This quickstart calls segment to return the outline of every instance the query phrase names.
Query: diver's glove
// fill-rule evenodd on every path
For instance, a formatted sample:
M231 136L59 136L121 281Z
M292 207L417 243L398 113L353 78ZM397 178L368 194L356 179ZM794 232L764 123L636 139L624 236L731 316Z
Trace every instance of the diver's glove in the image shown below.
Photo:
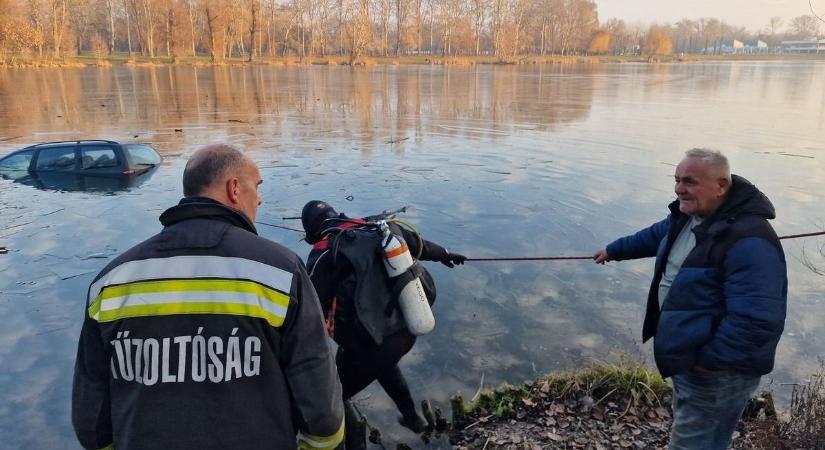
M463 265L467 257L463 255L456 253L451 253L446 250L444 256L440 260L440 262L450 268L453 268L456 264Z

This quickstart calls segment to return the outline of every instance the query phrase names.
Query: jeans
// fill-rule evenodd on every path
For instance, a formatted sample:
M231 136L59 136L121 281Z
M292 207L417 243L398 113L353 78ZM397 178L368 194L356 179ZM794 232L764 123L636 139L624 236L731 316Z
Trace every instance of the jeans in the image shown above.
M759 385L760 376L747 375L731 371L707 371L694 369L689 372L672 376L673 388L673 425L670 439L669 450L723 450L727 449L744 408Z

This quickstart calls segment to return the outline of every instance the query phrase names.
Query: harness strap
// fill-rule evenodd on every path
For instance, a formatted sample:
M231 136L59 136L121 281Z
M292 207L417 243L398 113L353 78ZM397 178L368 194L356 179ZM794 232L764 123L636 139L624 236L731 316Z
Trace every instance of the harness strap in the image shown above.
M390 316L395 308L398 306L399 297L402 291L409 283L423 275L424 269L418 262L416 262L403 273L393 279L393 284L390 297L390 300L384 311L386 316Z
M346 229L355 226L359 224L366 223L366 220L361 218L354 219L350 219L350 221L341 223L337 228L342 229ZM329 236L327 235L321 240L313 244L313 249L318 250L326 250L329 245Z

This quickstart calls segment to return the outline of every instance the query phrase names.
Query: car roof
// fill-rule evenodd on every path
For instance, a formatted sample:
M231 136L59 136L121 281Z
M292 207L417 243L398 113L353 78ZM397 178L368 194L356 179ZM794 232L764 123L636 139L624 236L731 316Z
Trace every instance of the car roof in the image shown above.
M119 145L119 143L114 141L106 140L75 140L73 141L58 141L35 144L27 147L22 150L25 150L39 148L47 148L59 146L64 146L68 144L80 145L87 144L104 143L108 144Z

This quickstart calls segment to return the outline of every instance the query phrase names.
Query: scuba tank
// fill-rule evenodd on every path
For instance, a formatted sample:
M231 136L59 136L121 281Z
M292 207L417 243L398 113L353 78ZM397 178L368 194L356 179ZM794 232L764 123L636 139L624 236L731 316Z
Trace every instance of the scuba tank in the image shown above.
M415 270L416 264L403 238L391 232L388 225L385 221L379 221L379 225L383 235L382 240L382 246L384 253L384 265L389 277L397 283L407 281L398 295L398 302L409 331L414 335L418 336L427 334L434 328L435 320L421 282Z

